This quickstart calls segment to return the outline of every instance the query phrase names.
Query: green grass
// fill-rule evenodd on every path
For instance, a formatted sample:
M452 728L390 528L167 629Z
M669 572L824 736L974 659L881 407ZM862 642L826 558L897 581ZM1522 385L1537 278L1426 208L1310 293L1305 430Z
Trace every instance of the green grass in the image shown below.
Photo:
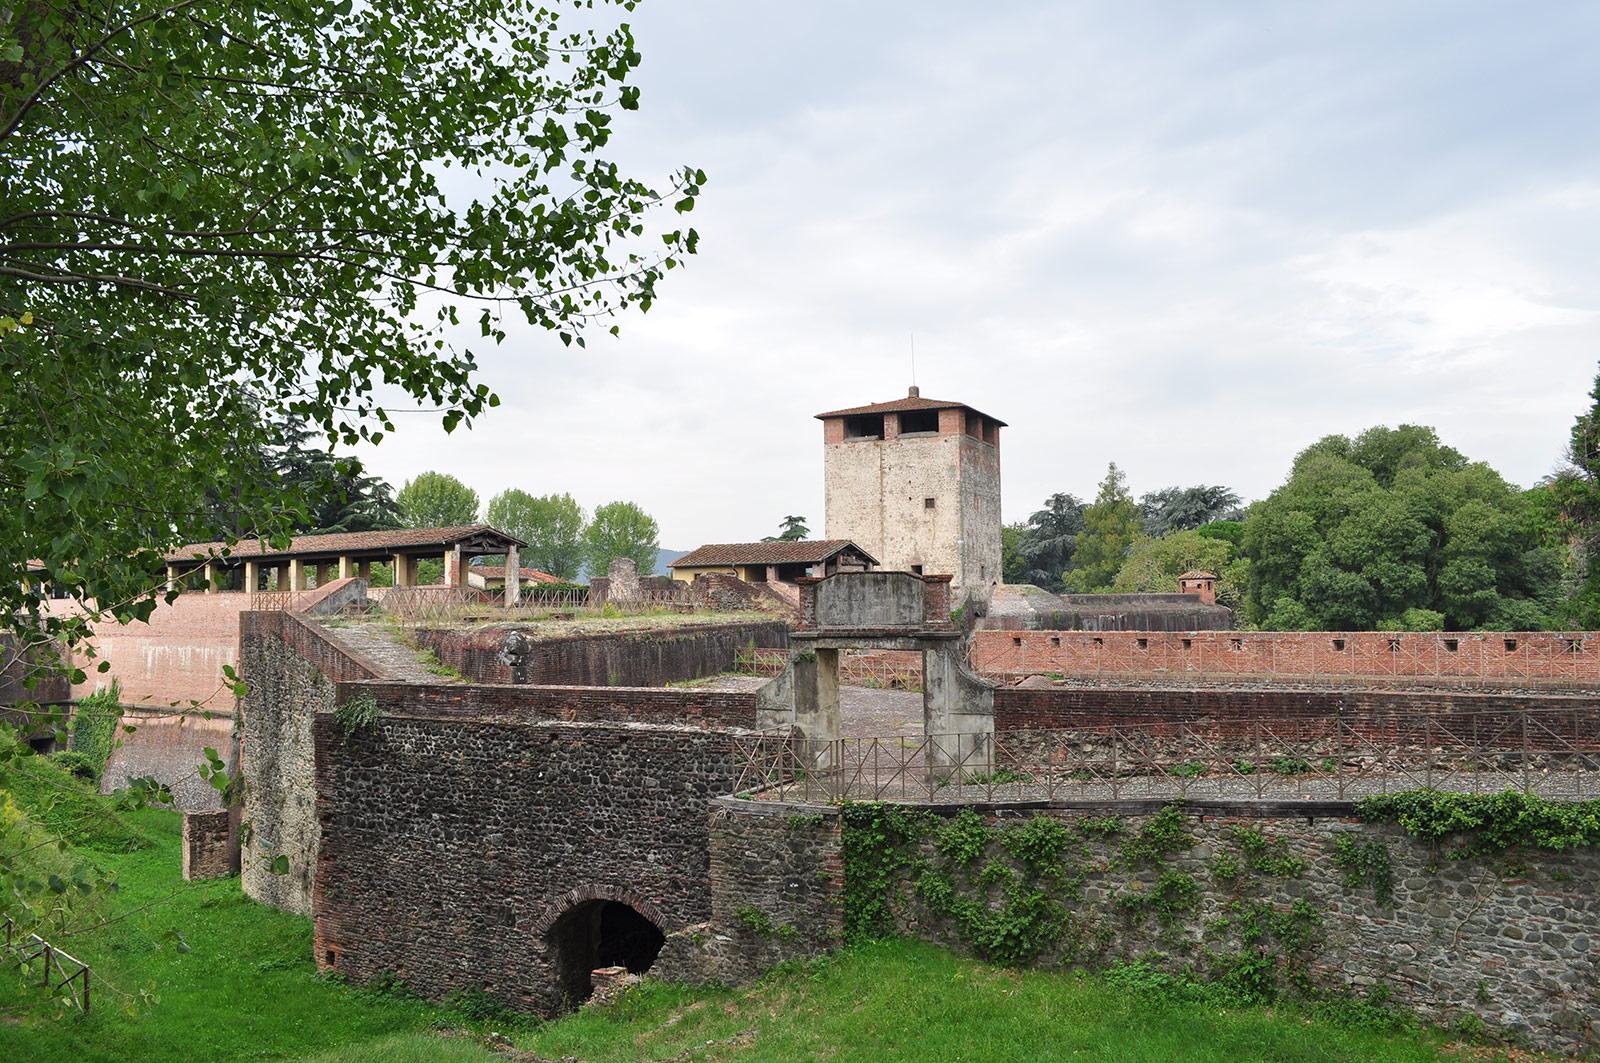
M454 1041L455 1054L417 1054L438 1039L425 1032L434 1022L459 1020L424 1002L365 992L319 977L312 962L311 920L260 905L243 896L238 878L190 884L180 878L181 817L174 812L151 809L95 818L93 830L76 832L102 844L75 851L116 876L120 890L102 904L101 915L122 918L99 928L50 938L91 966L95 978L91 1014L15 1016L14 1008L36 998L8 971L0 973L0 1060L34 1063L144 1063L297 1059L347 1046L360 1046L351 1059L488 1060L487 1050ZM86 807L109 803L86 793L65 791L46 817L36 814L66 775L50 780L47 758L23 761L31 780L9 772L3 784L18 804L51 823L78 823Z
M894 941L859 947L829 960L775 975L752 991L700 990L646 982L608 1010L582 1013L515 1037L518 1046L546 1058L571 1054L596 1063L672 1058L760 1063L822 1058L834 1061L987 1061L1066 1060L1237 1063L1252 1061L1427 1061L1455 1058L1437 1035L1375 1032L1324 1023L1293 1007L1224 1007L1168 994L1135 992L1094 976L994 969L920 942Z

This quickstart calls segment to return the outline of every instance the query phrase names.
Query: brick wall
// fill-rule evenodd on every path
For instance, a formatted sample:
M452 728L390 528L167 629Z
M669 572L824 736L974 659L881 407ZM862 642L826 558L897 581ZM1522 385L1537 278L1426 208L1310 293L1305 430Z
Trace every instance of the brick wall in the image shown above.
M191 811L183 813L182 828L182 876L186 881L228 877L240 870L240 852L233 812L228 810L211 811Z
M550 685L647 687L717 675L732 668L736 651L747 646L787 648L788 625L778 620L665 629L588 634L554 638L535 638L525 629L500 625L467 629L417 629L418 647L433 649L441 661L477 683L512 683Z
M1392 735L1396 720L1415 720L1426 715L1448 728L1453 720L1472 721L1457 728L1469 742L1474 734L1507 736L1526 709L1548 715L1543 727L1564 740L1586 737L1600 725L1600 707L1592 696L1561 694L1508 694L1444 691L1218 689L1214 688L1116 687L1006 688L995 690L995 731L1062 729L1146 728L1179 722L1193 730L1221 738L1249 735L1257 724L1265 724L1281 737L1320 733L1335 720L1378 742Z
M323 712L314 723L321 835L316 877L315 954L319 967L363 982L381 971L393 972L427 996L480 987L511 1007L551 1015L564 1005L556 932L563 914L592 898L618 899L668 933L708 920L712 912L706 799L729 792L734 782L729 734L640 724L498 723L383 717L348 738L337 733L332 716Z
M74 687L74 697L83 697L108 684L114 676L120 683L123 704L157 706L187 706L193 701L209 711L232 712L235 703L232 691L224 686L223 667L238 664L239 613L249 608L250 595L242 593L184 593L172 603L158 603L148 622L132 622L122 626L110 620L98 624L90 641L98 656L92 661L79 654L75 663L87 673L86 682ZM74 602L62 600L49 603L52 611L66 616L82 613ZM99 660L111 663L107 674L94 671Z
M14 636L0 634L0 680L0 706L12 705L20 702L35 702L43 705L67 703L73 697L68 677L53 669L41 670L48 663L49 655L38 650L30 650L24 654L18 654L18 643ZM29 678L35 680L32 687L25 685Z
M984 631L971 635L970 658L974 670L991 677L1042 674L1095 677L1158 678L1188 682L1252 678L1295 677L1337 682L1342 680L1482 682L1510 685L1592 684L1600 680L1600 633L1554 633L1542 632L1460 633L1149 631Z

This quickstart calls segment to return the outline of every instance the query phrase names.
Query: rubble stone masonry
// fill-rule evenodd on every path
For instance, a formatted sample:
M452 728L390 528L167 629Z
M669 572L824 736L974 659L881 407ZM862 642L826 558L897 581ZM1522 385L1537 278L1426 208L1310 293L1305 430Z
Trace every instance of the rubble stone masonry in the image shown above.
M314 724L322 844L317 865L315 954L319 967L360 981L391 971L428 997L478 987L516 1009L552 1015L564 1005L552 928L564 913L589 898L625 902L667 934L709 920L712 909L706 800L732 790L732 738L725 732L643 724L534 722L521 725L385 716L347 736L322 712Z
M1348 804L1187 806L1168 848L1148 845L1145 856L1129 856L1159 804L1126 802L1096 807L986 806L979 815L993 828L1017 827L1037 815L1055 818L1066 828L1061 874L1040 887L1065 910L1062 932L1027 961L1035 967L1098 967L1139 960L1177 972L1196 967L1213 977L1248 976L1292 993L1296 984L1320 991L1387 992L1390 1002L1446 1026L1472 1020L1558 1050L1592 1050L1600 1040L1600 951L1600 849L1451 858L1470 838L1452 836L1437 847L1413 839L1396 826L1359 823ZM734 808L712 820L712 848L727 864L714 864L718 917L707 953L737 945L754 957L818 955L841 931L834 899L846 897L832 811L817 817L804 808L779 806L759 813ZM1028 873L995 837L969 867L952 867L936 846L937 830L914 842L905 859L886 863L892 875L885 894L896 931L972 953L975 943L955 920L928 908L926 872L940 867L959 896L980 901L993 916L1007 903L1004 885L983 886L998 867L1025 878ZM1390 890L1381 890L1376 873L1356 874L1336 857L1357 847L1388 876ZM932 812L942 823L959 811L948 806Z

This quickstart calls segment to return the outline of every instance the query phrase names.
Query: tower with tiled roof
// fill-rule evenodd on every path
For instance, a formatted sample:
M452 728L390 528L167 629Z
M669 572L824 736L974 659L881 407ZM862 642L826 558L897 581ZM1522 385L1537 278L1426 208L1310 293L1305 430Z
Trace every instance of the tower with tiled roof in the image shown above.
M882 569L953 575L955 600L973 599L986 602L1001 577L1001 493L999 432L1005 423L962 403L922 398L914 385L906 398L819 414L824 426L825 517L827 539L848 539L879 559Z

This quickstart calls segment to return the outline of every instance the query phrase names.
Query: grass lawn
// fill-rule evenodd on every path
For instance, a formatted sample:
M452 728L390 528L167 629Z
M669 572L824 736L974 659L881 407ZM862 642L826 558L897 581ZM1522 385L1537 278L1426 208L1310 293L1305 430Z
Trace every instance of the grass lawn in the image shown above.
M42 818L58 828L74 825L81 855L115 874L121 890L109 899L103 914L122 918L99 929L54 942L91 965L95 981L90 1015L24 1018L8 1015L0 1023L0 1060L22 1063L86 1063L297 1059L341 1045L370 1043L396 1033L428 1029L438 1010L421 1002L365 993L319 977L312 961L311 920L257 904L242 895L238 878L186 885L180 878L180 816L174 812L150 810L86 821L83 808L103 801L85 794L62 802ZM0 1014L25 1000L14 974L0 972ZM38 787L9 773L6 782L20 805L37 807Z
M918 942L892 941L856 948L824 961L775 973L753 989L736 990L645 983L612 1006L548 1023L518 1022L503 1031L522 1049L550 1059L570 1055L595 1063L661 1059L740 1061L1018 1061L1053 1060L1248 1063L1252 1061L1418 1061L1506 1058L1505 1054L1449 1046L1439 1034L1375 1031L1315 1020L1296 1007L1231 1007L1121 987L1098 976L998 970ZM506 1059L467 1035L440 1037L436 1025L485 1030L483 1022L415 1000L356 989L318 977L312 962L311 921L257 904L242 896L237 879L187 885L179 878L179 816L148 810L113 819L91 815L103 800L81 791L47 809L42 787L10 772L0 784L21 805L78 843L78 852L117 875L121 887L103 911L114 923L57 942L92 965L97 984L91 1015L17 1015L24 994L14 975L0 971L0 1062L35 1063L298 1060L308 1063L479 1063Z

